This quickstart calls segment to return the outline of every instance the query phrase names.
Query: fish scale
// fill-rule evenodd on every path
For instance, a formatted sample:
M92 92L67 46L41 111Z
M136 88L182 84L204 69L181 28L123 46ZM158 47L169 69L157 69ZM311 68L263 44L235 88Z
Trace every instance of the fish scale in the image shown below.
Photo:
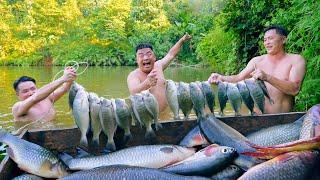
M179 82L178 85L178 94L177 92L179 108L181 109L184 115L184 120L188 119L188 117L192 109L193 105L190 94L190 89L188 84L183 82Z
M203 92L203 93L205 96L206 102L210 111L212 112L210 113L214 113L215 100L215 96L210 84L206 81L204 82L201 83L201 84Z
M253 114L254 116L254 112L253 110L254 106L254 102L251 96L250 97L250 93L249 90L244 82L245 81L240 81L237 83L237 87L240 93L242 99L244 103L249 110L252 116Z
M97 167L104 166L119 164L135 166L154 168L160 168L168 165L174 162L178 162L185 159L189 157L195 153L195 149L191 148L187 148L175 145L146 145L142 146L137 146L120 150L115 152L104 155L98 156L79 158L64 160L65 162L71 170L80 170L89 169Z
M100 100L100 99L97 94L90 92L88 97L89 101L89 106L90 118L91 128L93 132L93 135L92 140L94 145L97 146L99 145L99 136L102 130L99 117L99 113L101 105Z
M132 138L131 132L130 131L130 127L132 122L131 111L130 107L127 105L124 99L121 99L117 98L116 100L115 98L116 112L116 121L120 128L121 127L125 132L124 142L125 142Z
M57 178L62 177L68 174L66 168L54 154L48 150L38 145L19 138L12 135L0 129L0 141L8 145L7 152L11 159L17 164L19 168L25 171L42 177L53 178Z
M178 94L178 89L175 83L171 80L167 80L166 83L166 98L170 108L173 113L174 117L173 117L174 119L178 120L180 119L179 115L179 111Z
M193 105L193 108L198 118L199 117L204 117L205 115L204 111L205 105L205 99L201 89L199 86L199 83L193 82L192 81L189 85L190 89L190 94ZM201 87L201 84L200 85Z
M224 115L224 111L223 113L225 106L226 108L226 104L228 99L227 94L226 83L220 81L218 84L218 97L220 108L220 115L222 116Z
M249 89L250 95L255 103L263 114L265 111L264 106L265 108L265 99L263 91L260 86L258 86L253 78L249 79L244 80L247 87Z
M241 96L239 91L236 85L232 83L227 83L227 94L228 98L230 101L231 105L235 112L235 116L240 116L241 114L240 115L240 110L242 102Z

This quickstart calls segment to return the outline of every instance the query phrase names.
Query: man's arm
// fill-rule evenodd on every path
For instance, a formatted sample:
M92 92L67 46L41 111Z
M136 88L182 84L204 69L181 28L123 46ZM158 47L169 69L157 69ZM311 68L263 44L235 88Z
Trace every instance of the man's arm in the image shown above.
M49 97L52 102L56 102L59 99L66 93L70 90L72 83L73 82L67 82L65 83L60 87L57 89L52 93L51 94Z
M136 71L130 73L127 78L127 83L129 91L131 95L138 93L144 90L146 90L153 86L155 86L157 82L156 75L156 70L152 70L147 76L146 80L142 82L141 82L136 73Z
M278 89L282 92L289 95L294 96L295 96L299 93L301 85L305 75L306 67L305 61L301 56L297 56L294 60L293 58L294 63L293 63L289 74L289 78L285 80L278 79L277 77L267 74L261 70L257 70L252 73L252 76L257 79L258 78L262 80L265 80Z
M167 68L167 67L170 63L176 56L180 50L184 42L192 38L191 37L191 36L187 34L185 34L169 51L166 56L159 61L157 62L161 64L163 70Z
M68 70L68 68L66 68L66 69L63 76L56 80L42 87L35 92L32 96L28 98L23 101L17 103L13 106L12 110L14 117L19 117L25 115L32 106L48 97L51 93L65 82L73 81L75 79L75 75L76 76L74 71Z
M240 81L251 77L250 73L254 71L254 65L259 59L259 57L256 57L252 59L247 65L239 74L235 75L226 76L218 74L219 73L212 73L208 80L211 83L215 83L215 84L219 82L220 81L226 82L235 83Z

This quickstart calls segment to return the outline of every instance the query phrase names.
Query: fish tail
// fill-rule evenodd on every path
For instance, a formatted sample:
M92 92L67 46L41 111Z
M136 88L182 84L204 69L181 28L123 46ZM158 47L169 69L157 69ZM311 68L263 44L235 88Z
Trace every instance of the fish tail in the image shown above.
M86 136L82 136L80 140L80 145L83 146L88 147L88 143L87 138Z
M156 131L157 131L162 128L162 124L158 122L157 123L156 121L155 126Z
M269 97L269 102L272 106L274 104L274 100L270 98Z
M73 159L74 158L70 155L66 153L62 152L58 154L59 159L61 159L63 163L65 163L68 167L69 165L69 161Z
M94 138L92 139L93 145L94 147L98 147L99 145L99 136L98 138Z
M147 130L145 136L146 139L151 139L149 140L156 138L155 132L151 129L149 130Z
M132 134L130 132L129 134L125 134L123 140L126 144L129 140L133 139L132 138Z
M116 147L114 141L110 142L107 142L106 149L110 151L115 151L116 149Z

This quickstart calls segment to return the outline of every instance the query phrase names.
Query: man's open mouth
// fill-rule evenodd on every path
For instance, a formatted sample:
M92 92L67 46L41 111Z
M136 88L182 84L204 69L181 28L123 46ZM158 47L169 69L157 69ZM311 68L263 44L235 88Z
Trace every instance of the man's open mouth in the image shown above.
M143 62L143 66L148 67L152 64L149 62Z

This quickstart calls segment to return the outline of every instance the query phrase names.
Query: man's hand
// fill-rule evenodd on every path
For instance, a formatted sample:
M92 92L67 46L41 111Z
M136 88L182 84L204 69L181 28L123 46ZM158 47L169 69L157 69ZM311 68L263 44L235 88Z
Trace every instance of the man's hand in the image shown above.
M74 68L70 66L69 66L64 69L64 73L62 77L65 83L66 82L73 82L76 78L77 77L76 72Z
M157 83L158 78L157 77L157 72L155 69L153 70L147 75L147 79L144 81L146 81L148 86L151 87L155 86Z
M259 69L255 69L250 75L255 79L259 79L264 81L268 81L271 77L270 75Z
M187 33L180 39L184 42L185 42L191 39L193 37L191 36Z
M222 75L221 75L217 73L212 73L208 80L208 82L212 84L212 83L216 84L220 81L222 81Z

